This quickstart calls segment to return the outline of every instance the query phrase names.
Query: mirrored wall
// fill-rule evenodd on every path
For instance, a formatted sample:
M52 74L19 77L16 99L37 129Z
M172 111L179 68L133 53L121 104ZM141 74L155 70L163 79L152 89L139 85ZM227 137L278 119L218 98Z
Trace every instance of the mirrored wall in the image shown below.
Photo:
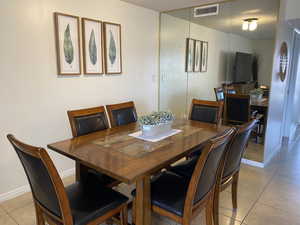
M264 156L264 137L267 124L268 95L271 79L275 41L276 29L279 7L279 0L238 0L221 3L217 5L203 6L161 13L160 52L160 91L159 106L160 110L170 110L179 118L188 118L192 99L217 101L215 89L218 88L225 93L225 105L223 118L224 124L240 124L252 117L257 116L261 117L258 129L253 134L243 158L258 162L263 162ZM228 105L232 100L234 105Z

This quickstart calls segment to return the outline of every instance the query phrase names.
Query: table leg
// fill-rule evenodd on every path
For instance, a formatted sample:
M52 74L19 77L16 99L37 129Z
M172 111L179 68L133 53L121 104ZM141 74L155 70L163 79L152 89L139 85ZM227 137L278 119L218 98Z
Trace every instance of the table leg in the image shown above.
M85 178L88 172L88 167L87 167L76 161L75 167L76 175L75 175L76 177L76 181L80 181L80 180L84 179L84 176Z
M136 221L135 220L135 225L151 225L151 195L150 176L145 176L147 177L140 178L136 183L136 205L135 209L136 209L135 215Z

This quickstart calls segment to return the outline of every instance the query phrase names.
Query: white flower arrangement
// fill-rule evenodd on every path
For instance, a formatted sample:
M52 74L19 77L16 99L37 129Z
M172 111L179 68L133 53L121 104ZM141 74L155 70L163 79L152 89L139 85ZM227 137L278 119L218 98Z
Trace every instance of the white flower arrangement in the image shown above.
M144 126L145 125L149 125L154 126L158 125L165 124L172 122L175 120L175 117L173 113L172 112L164 111L160 111L158 112L152 112L151 114L142 116L139 119L139 121L140 125Z

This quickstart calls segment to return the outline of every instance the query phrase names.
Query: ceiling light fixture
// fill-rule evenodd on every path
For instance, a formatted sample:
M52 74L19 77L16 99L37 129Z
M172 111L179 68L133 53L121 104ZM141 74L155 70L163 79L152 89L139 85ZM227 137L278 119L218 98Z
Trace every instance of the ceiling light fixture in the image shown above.
M247 18L249 19L245 19L243 22L242 26L242 30L246 31L250 30L248 31L253 31L257 29L258 25L258 19L256 18Z

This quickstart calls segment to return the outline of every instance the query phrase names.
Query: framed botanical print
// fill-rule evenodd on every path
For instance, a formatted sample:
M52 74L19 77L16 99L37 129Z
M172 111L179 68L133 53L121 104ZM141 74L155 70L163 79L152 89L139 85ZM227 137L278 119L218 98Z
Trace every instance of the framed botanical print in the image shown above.
M201 72L207 72L208 62L208 42L203 41L202 44L201 59Z
M56 44L58 75L80 75L81 73L80 45L79 22L79 17L56 12L54 13L55 23L55 38Z
M82 22L83 52L83 56L84 74L103 74L104 70L103 69L103 52L102 29L102 22L100 21L86 18L82 18Z
M104 50L105 64L105 68L106 74L121 74L122 72L122 56L121 35L121 25L107 22L104 22Z
M188 38L187 37L186 46L186 70L184 71L189 72L193 72L194 62L194 55L195 51L194 50L195 44L195 40Z
M201 41L197 40L195 42L194 52L195 50L194 55L194 66L193 71L196 72L200 72L201 60Z

